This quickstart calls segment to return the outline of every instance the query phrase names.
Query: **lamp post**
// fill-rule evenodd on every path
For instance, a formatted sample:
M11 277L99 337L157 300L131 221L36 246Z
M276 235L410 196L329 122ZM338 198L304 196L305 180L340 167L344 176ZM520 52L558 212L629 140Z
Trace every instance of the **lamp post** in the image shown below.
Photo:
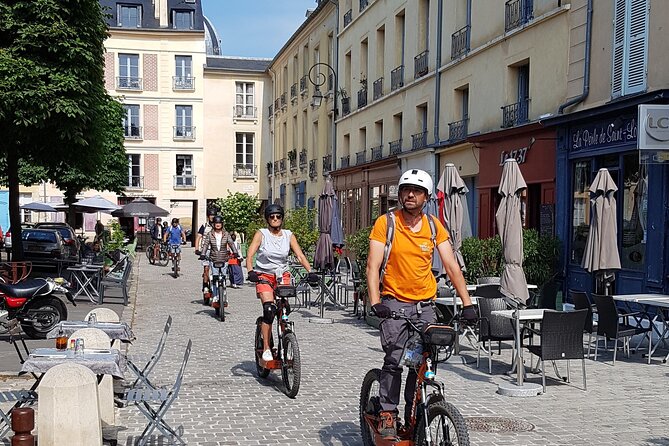
M331 140L332 148L332 158L330 167L330 171L334 170L336 166L336 132L335 125L338 112L337 102L338 94L338 86L336 70L330 65L324 62L316 62L309 70L308 76L310 83L316 87L312 97L312 107L317 108L321 106L324 96L319 87L326 85L329 92L330 86L327 84L329 76L319 69L320 65L326 68L333 79L332 86L332 91L334 104L332 116L332 136Z

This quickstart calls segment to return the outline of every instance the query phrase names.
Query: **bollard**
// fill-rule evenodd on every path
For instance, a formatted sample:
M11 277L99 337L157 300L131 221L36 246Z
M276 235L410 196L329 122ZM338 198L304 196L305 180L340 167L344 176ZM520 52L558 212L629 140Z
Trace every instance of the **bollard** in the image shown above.
M27 407L25 408L16 408L12 410L12 429L15 433L11 441L11 446L35 446L35 438L32 434L34 427L34 409Z

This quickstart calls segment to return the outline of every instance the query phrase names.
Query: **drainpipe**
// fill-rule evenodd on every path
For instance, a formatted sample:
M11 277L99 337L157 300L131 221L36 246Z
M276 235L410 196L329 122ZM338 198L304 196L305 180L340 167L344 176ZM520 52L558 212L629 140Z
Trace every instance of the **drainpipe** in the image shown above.
M339 1L335 0L329 0L335 4L335 31L333 39L334 75L334 86L333 99L335 102L334 106L332 123L333 127L332 146L332 157L330 169L330 172L336 170L337 163L336 160L337 146L336 148L337 140L336 124L338 107L337 100L339 87L338 82L339 78L338 63L339 62L338 51L339 15Z
M442 31L443 0L438 0L437 25L437 34L436 57L436 75L435 98L434 129L434 137L435 145L438 145L440 141L440 123L439 125L440 117L440 106L441 74L440 70L441 66L442 40Z
M274 168L275 164L275 150L276 128L276 117L272 117L271 142L271 152L272 174L271 193L272 191L272 200L275 200L276 196L275 195L276 176L277 174ZM270 68L267 70L271 73L272 87L272 104L274 104L274 98L276 98L276 85L275 78L276 80L276 75L275 71ZM273 203L269 202L268 205Z
M589 92L590 71L591 59L592 22L593 6L593 0L587 0L586 26L585 49L584 72L584 81L582 94L560 105L558 109L558 114L563 114L565 108L575 105L583 101L588 96Z

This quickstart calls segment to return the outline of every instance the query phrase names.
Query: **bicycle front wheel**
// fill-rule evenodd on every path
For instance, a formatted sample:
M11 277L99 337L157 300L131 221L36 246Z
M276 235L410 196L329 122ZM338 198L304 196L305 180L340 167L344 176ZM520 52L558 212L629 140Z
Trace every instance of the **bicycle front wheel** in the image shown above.
M153 246L149 246L148 248L147 246L146 252L147 260L148 258L150 264L155 264L155 260L153 254Z
M282 379L285 387L285 394L290 398L295 398L299 390L301 374L301 364L299 348L295 334L291 332L287 332L283 337Z
M172 264L174 266L172 266L174 277L177 278L179 274L178 269L178 261L176 255L176 254L173 255Z
M220 309L219 317L221 322L225 322L225 308L227 301L227 296L225 288L225 286L219 284L218 289L218 293Z
M158 264L163 267L167 266L169 262L169 260L168 253L164 250L160 249L159 255Z
M428 421L430 428L432 444L438 446L470 446L467 426L463 417L455 406L444 401L439 401L428 406ZM416 432L416 446L428 445L425 429L425 421L423 416L418 425Z
M265 378L269 375L270 371L269 369L261 367L259 361L259 357L262 355L264 346L263 341L261 328L262 322L262 317L259 317L256 322L255 342L254 343L255 359L256 371L260 377Z

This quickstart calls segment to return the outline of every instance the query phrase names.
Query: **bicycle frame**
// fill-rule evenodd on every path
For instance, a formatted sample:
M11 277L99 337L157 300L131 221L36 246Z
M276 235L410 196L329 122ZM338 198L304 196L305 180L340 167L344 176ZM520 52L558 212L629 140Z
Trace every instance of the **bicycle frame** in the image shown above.
M274 288L274 301L277 306L277 311L275 316L276 320L275 326L276 324L277 342L275 343L277 350L277 355L276 359L267 362L260 360L264 368L271 370L281 369L283 361L283 338L288 332L293 332L294 322L288 320L287 308L289 308L288 302L286 297L279 297L276 293L276 288ZM271 283L262 279L258 282L271 285Z
M226 275L225 271L226 269L226 264L223 264L223 266L217 267L215 266L214 262L210 261L209 266L209 276L210 288L212 296L220 298L222 296L218 296L218 289L221 284L225 287Z

